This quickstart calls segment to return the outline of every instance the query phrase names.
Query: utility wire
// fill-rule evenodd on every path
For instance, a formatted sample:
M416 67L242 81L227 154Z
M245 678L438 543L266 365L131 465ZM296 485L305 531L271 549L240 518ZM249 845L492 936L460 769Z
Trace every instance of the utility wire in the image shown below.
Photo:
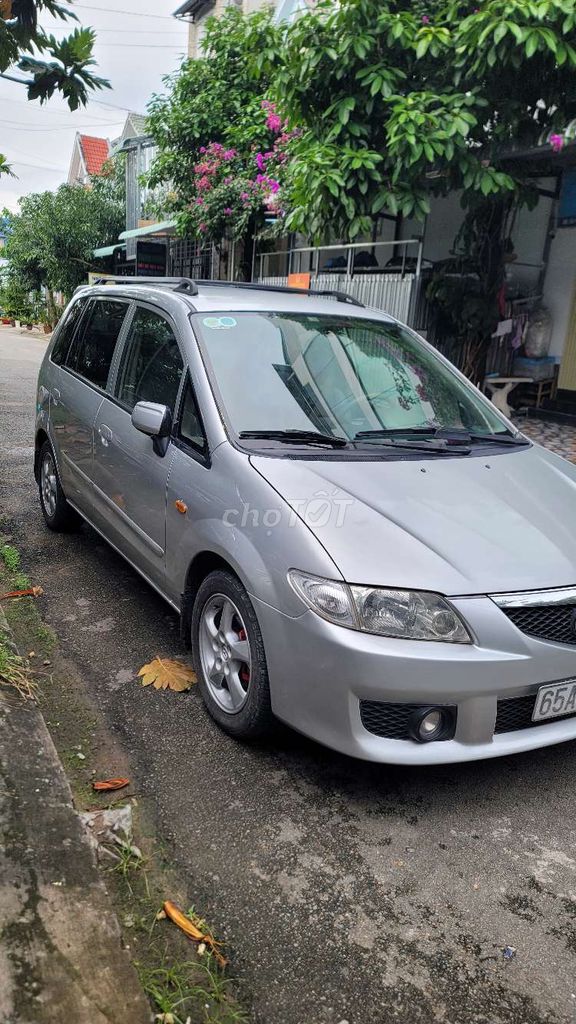
M182 33L177 30L170 32L165 32L154 29L147 30L127 29L114 29L94 28L97 37L104 33L117 35L120 34L132 35L145 34L152 34L155 36L177 36L181 37ZM70 34L74 30L72 27L68 28L59 26L49 28L43 27L43 31L47 34L51 34L54 32L62 32ZM91 27L89 26L80 26L76 25L76 27Z
M160 20L168 20L172 22L175 20L173 16L167 15L146 14L138 12L116 9L105 7L100 7L89 5L76 3L74 6L74 11L85 10L99 11L116 15L121 14L141 18L152 18Z
M94 123L86 125L71 125L67 127L60 125L52 127L39 128L21 128L17 123L4 121L0 121L0 124L14 131L19 131L25 133L50 133L60 131L86 131L89 129L102 128L102 126ZM108 126L116 125L121 126L123 122L119 120L116 122L111 122Z

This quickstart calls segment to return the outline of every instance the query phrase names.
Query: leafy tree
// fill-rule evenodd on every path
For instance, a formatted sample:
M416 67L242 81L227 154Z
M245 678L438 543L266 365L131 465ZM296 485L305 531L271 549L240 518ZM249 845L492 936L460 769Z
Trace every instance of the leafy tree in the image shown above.
M8 260L10 274L18 276L25 288L36 291L43 287L47 289L49 306L53 312L52 292L61 291L68 298L77 286L86 281L88 271L94 267L93 250L107 244L118 236L124 225L124 209L114 192L115 185L99 178L91 188L63 185L55 192L31 194L20 200L20 213L12 215L8 213L10 233L2 255Z
M0 0L0 77L26 85L29 99L45 102L57 92L61 93L72 111L87 103L90 91L109 86L106 81L95 76L91 69L96 62L91 57L96 34L89 28L76 29L63 39L57 39L38 25L38 14L47 13L66 22L77 19L73 12L55 0ZM11 174L10 167L0 155L0 175ZM22 71L26 77L16 77L10 73L12 69Z
M276 39L255 56L255 66L269 78L283 112L302 128L290 166L287 227L319 236L329 230L352 238L369 230L374 217L382 211L421 216L428 212L430 194L456 189L486 197L515 192L522 183L505 162L512 146L534 145L544 131L561 131L576 112L576 0L481 0L431 0L320 0L315 10L276 32Z
M302 129L291 148L282 203L287 212L285 227L319 239L329 234L353 239L370 231L380 212L422 217L429 211L431 196L459 189L468 215L457 243L458 258L450 270L466 269L470 276L461 287L450 286L445 277L434 281L434 301L467 349L468 370L476 380L481 376L483 359L498 312L497 295L502 285L510 219L519 204L537 202L538 196L526 167L509 161L512 150L532 147L548 136L552 152L565 146L565 126L576 116L576 0L320 0L315 9L286 27L279 27L259 53L254 47L254 68L271 82L271 94L291 122Z
M36 320L34 307L30 299L30 294L20 281L13 275L4 273L0 278L0 309L4 315L12 320L19 320L25 323L32 323Z
M267 77L261 72L257 81L251 71L254 54L265 47L273 30L270 11L258 12L247 18L235 7L230 7L221 17L209 19L203 43L204 57L186 61L179 72L165 79L168 95L154 97L149 107L148 128L159 150L148 180L150 188L167 187L164 212L176 212L181 235L197 235L218 242L225 236L250 241L258 219L275 206L279 172L285 160L286 136L282 119L266 96Z

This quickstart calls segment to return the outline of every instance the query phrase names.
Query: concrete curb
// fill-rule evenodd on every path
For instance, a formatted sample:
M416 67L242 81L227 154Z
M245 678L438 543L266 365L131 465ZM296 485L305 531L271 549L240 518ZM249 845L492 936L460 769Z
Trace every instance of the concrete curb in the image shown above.
M120 930L81 820L74 809L71 790L39 708L2 688L0 692L0 1020L5 1024L59 1024L63 1021L85 1024L149 1024L153 1016L123 945ZM0 607L0 635L16 650L5 615Z

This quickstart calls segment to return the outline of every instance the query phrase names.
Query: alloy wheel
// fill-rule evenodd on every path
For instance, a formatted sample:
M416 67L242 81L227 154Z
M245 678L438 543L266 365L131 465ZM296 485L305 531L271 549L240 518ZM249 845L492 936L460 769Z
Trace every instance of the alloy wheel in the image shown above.
M201 613L199 642L201 665L205 681L211 695L220 708L230 714L234 714L241 710L247 699L251 673L252 656L246 627L240 611L230 598L222 594L214 594L206 603Z
M48 452L44 457L41 468L41 491L43 503L47 514L50 518L54 517L56 511L57 499L57 483L56 470L53 458Z

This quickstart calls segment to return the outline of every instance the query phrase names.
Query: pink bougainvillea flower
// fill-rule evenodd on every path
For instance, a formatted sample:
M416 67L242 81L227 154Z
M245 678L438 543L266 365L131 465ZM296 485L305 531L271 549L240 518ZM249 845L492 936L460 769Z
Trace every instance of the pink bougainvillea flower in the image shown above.
M233 212L232 208L228 207L223 211L226 216L231 216Z
M198 197L195 202L196 202L196 205L201 206L205 205L204 204L204 199L203 199L200 197Z
M259 171L263 172L265 168L266 162L266 157L260 151L256 156L256 163Z
M198 230L203 233L206 232L207 228L207 227L206 223L203 222L198 225Z
M278 114L270 113L266 120L266 125L271 132L278 133L282 130L282 118Z
M422 16L421 20L423 24L429 24L430 22L430 17L427 15L422 15Z
M237 154L235 149L231 148L232 149L225 150L223 154L223 159L227 161L232 159L236 157Z
M563 135L555 133L550 135L549 141L552 148L555 153L559 153L563 149L565 142Z
M268 180L268 185L270 189L271 193L275 194L280 190L280 184L277 180L271 179Z

